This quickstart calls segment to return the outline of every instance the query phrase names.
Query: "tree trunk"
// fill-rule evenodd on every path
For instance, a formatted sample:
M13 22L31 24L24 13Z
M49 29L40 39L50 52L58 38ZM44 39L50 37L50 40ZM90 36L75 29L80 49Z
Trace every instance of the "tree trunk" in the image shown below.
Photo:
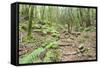
M31 36L32 26L33 13L34 7L32 6L30 6L29 11L29 18L28 31L28 37Z
M90 16L90 9L88 7L87 12L87 18L86 27L87 27L91 25Z

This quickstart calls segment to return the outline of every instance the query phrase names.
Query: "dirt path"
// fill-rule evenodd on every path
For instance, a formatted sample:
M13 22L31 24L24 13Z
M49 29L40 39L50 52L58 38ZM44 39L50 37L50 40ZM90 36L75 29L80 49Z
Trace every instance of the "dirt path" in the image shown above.
M58 42L61 52L61 61L71 61L86 60L91 60L96 59L96 33L94 32L85 32L81 33L79 32L75 32L71 34L64 32L66 33L61 33L60 38L60 40ZM29 43L31 44L27 43L29 44L20 43L19 50L19 56L23 55L32 51L35 49L36 49L35 45L34 47L33 44ZM25 33L20 34L20 38L21 38L25 35L24 34ZM40 37L38 42L42 40L41 39L44 39L42 38L40 39ZM39 46L39 43L35 43L38 44ZM38 37L37 35L36 37Z
M78 35L76 34L77 35L73 34L67 34L69 33L65 34L67 33L61 35L60 39L58 43L60 46L61 52L62 54L61 61L74 61L78 60L76 61L81 60L91 60L96 59L96 49L95 51L96 47L96 36L95 32L90 32L92 33L86 32L88 33L84 32L86 33L82 33Z

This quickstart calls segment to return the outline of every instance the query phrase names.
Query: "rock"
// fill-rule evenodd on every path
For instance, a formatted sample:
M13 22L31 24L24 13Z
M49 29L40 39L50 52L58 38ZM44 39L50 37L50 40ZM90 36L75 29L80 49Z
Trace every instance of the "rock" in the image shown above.
M68 38L66 42L71 43L75 42L70 38Z
M72 32L71 34L77 37L82 34L79 32Z
M74 37L70 37L71 40L75 40L75 38Z
M65 37L67 40L70 36L71 35L65 35Z
M62 34L60 35L60 39L62 39L66 37L64 36L66 35Z
M70 55L76 55L77 54L76 50L75 52L72 52L64 53L65 56Z
M23 51L19 51L19 56L26 54L28 51L29 50L25 50Z
M63 46L73 46L73 43L69 43L63 42L62 43L58 43L58 45Z

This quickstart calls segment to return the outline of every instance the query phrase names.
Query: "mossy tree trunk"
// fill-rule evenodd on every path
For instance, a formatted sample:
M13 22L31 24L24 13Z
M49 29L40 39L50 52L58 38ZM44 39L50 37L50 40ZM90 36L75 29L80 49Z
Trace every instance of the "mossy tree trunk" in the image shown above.
M32 25L33 15L34 17L33 13L34 9L34 6L30 6L29 9L29 21L28 28L28 32L27 36L30 37L32 33Z
M90 16L90 9L88 7L87 12L87 16L86 27L87 27L91 25Z

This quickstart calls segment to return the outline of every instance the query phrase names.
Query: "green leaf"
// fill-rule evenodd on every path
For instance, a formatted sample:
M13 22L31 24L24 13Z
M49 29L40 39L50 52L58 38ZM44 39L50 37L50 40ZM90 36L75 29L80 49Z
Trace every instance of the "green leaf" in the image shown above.
M39 54L43 51L45 50L41 47L35 50L30 54L27 55L22 58L19 59L19 64L24 64L36 62L36 58L37 59Z
M45 48L56 48L57 46L57 42L55 41L53 42L51 42L48 44L47 45Z

